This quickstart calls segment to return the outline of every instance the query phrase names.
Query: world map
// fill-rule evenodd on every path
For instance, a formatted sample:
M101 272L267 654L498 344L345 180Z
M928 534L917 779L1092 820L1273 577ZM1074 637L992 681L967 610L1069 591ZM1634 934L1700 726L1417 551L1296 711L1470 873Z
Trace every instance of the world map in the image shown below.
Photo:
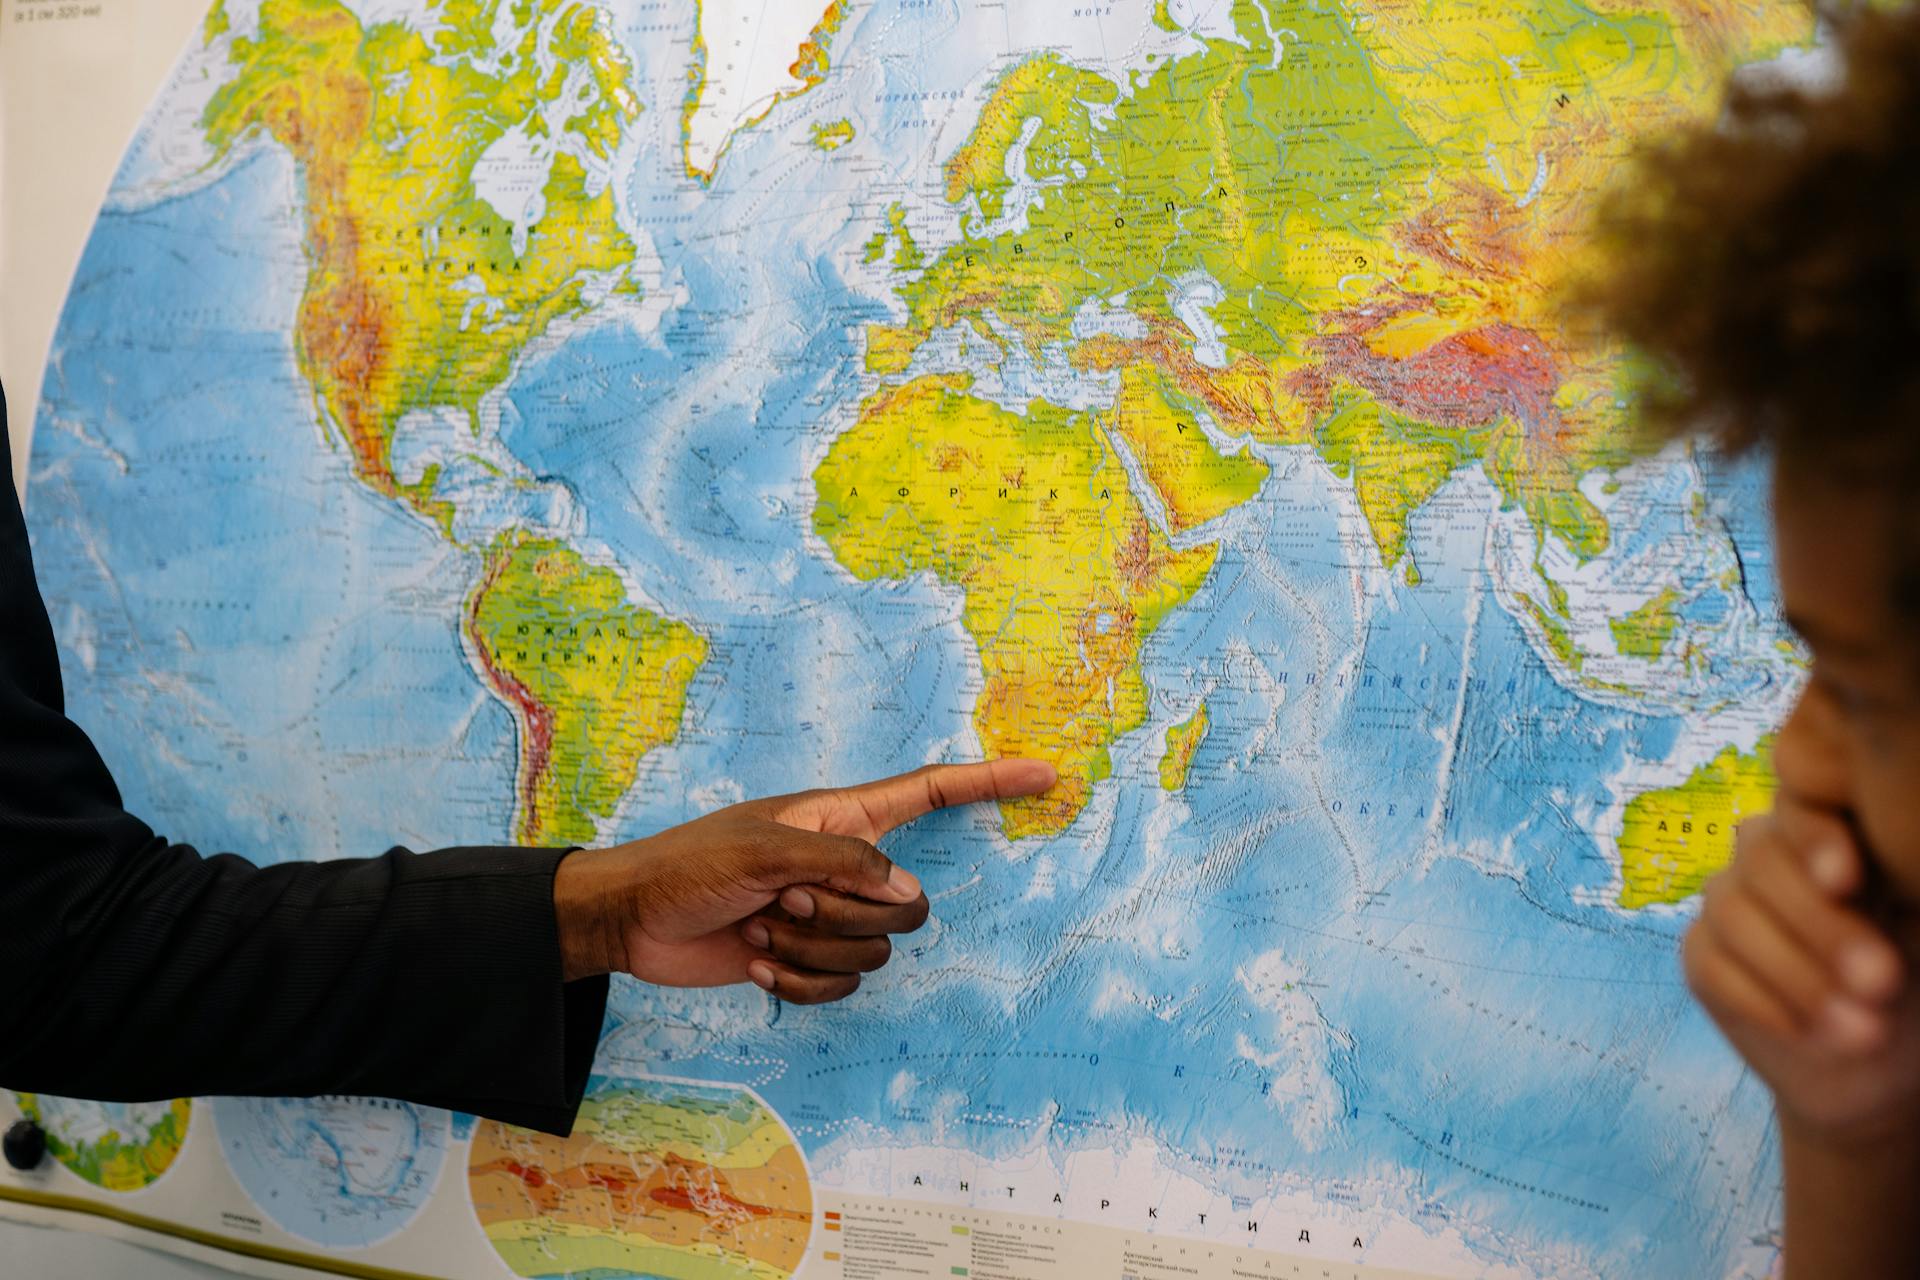
M1587 246L1594 213L1636 145L1714 110L1728 74L1810 48L1813 20L1798 0L1222 0L999 6L948 0L226 0L214 5L124 159L62 313L37 419L28 516L78 721L96 737L133 809L171 836L269 861L464 844L594 845L647 834L740 799L948 761L1037 754L1063 775L1045 797L929 819L887 846L929 885L934 918L848 1003L802 1010L749 990L677 992L616 983L594 1091L572 1144L480 1125L467 1137L474 1229L518 1275L788 1275L822 1248L806 1219L820 1190L995 1209L1453 1277L1763 1277L1777 1255L1778 1193L1768 1102L1687 998L1674 955L1701 883L1731 855L1733 825L1771 802L1770 739L1805 675L1772 584L1760 469L1635 432L1633 359L1568 320L1567 290L1605 267ZM420 1229L444 1188L426 1176L352 1226L336 1217L342 1147L323 1140L228 1159L274 1221L319 1246ZM259 1104L290 1135L319 1113Z
M435 1192L448 1141L447 1113L394 1100L344 1097L292 1099L224 1098L215 1101L214 1114L229 1167L257 1206L286 1231L311 1243L338 1248L366 1248L407 1227Z
M478 1127L469 1158L470 1191L476 1214L503 1261L520 1277L643 1276L674 1280L782 1280L798 1272L811 1232L812 1201L804 1163L789 1133L761 1101L745 1090L653 1080L595 1078L570 1138L562 1139L489 1122Z
M181 1151L191 1114L189 1101L125 1104L101 1103L19 1093L15 1098L23 1117L39 1124L47 1134L47 1150L61 1165L86 1182L111 1192L136 1192L154 1183L169 1171Z

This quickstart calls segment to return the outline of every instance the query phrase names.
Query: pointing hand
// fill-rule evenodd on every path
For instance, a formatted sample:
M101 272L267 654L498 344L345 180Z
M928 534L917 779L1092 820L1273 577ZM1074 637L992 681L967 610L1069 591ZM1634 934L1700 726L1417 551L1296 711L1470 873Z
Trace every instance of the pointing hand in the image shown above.
M615 970L663 986L704 987L751 981L787 1001L816 1004L843 998L858 988L861 974L881 968L891 955L890 935L919 929L930 908L918 879L882 854L874 842L901 825L944 807L1039 794L1058 780L1053 766L1034 760L1003 760L973 765L938 765L856 787L818 790L735 805L648 838L608 849L578 852L562 860L554 884L565 975L569 980Z

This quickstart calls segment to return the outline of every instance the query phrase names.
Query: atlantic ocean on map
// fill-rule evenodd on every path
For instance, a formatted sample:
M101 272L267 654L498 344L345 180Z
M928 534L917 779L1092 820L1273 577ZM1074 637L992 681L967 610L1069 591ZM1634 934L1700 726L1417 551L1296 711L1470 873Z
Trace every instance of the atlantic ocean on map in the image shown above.
M463 844L594 845L642 835L746 797L1015 752L1056 760L1064 781L1046 798L932 818L887 846L928 883L934 916L850 1002L785 1008L756 991L676 992L616 984L594 1098L628 1190L678 1216L663 1245L608 1218L560 1267L606 1279L696 1257L704 1222L731 1222L722 1266L782 1276L810 1249L799 1189L999 1210L1450 1277L1762 1277L1777 1256L1778 1192L1768 1101L1687 998L1675 951L1702 882L1730 856L1733 823L1769 803L1771 736L1805 675L1773 592L1760 470L1635 435L1632 361L1569 330L1559 299L1594 263L1585 230L1632 146L1714 109L1727 74L1808 47L1816 33L1798 0L1234 0L1084 5L742 0L226 0L214 6L125 157L63 311L37 419L28 516L76 717L97 739L133 808L169 836L271 862ZM598 1176L606 1152L534 1149L496 1125L373 1129L325 1103L221 1105L217 1125L234 1175L278 1225L316 1247L458 1230L524 1275L598 1209L562 1184Z

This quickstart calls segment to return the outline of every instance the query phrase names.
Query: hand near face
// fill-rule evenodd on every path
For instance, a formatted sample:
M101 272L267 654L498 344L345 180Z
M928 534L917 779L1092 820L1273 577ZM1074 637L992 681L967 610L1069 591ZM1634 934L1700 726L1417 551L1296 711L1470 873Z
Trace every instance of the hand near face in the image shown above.
M1915 979L1912 929L1876 922L1861 905L1868 886L1868 863L1850 826L1840 815L1784 794L1775 813L1742 826L1734 863L1707 885L1700 917L1687 936L1684 953L1687 978L1698 998L1753 1069L1773 1088L1783 1125L1830 1145L1889 1139L1908 1142L1920 1127L1920 985Z
M626 846L572 854L559 865L554 892L568 979L616 970L664 986L705 987L750 981L791 1003L819 1003L844 998L858 988L861 974L881 968L892 954L890 935L918 930L930 908L918 879L883 855L874 843L900 826L940 808L1038 794L1057 781L1053 767L1037 760L1004 760L975 765L939 765L856 787L820 790L739 804Z

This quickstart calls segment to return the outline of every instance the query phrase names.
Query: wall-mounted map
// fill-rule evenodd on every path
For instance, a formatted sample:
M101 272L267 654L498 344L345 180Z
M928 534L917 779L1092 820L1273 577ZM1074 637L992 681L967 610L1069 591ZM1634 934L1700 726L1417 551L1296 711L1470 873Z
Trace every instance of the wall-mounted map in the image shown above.
M1764 1277L1779 1224L1768 1103L1689 1002L1675 962L1691 899L1769 789L1769 740L1804 671L1776 611L1759 472L1634 435L1630 363L1571 334L1559 304L1600 196L1639 140L1714 110L1726 75L1813 42L1799 0L1236 0L1086 4L910 0L224 0L213 7L132 142L70 290L39 404L27 509L77 720L96 736L133 808L170 836L271 861L474 843L592 844L643 834L744 797L1013 752L1056 760L1064 783L1044 799L931 819L888 846L929 884L934 919L850 1002L801 1010L749 990L682 994L617 983L593 1091L571 1141L362 1098L115 1109L31 1100L70 1156L0 1191L363 1275L459 1277L1279 1276Z

